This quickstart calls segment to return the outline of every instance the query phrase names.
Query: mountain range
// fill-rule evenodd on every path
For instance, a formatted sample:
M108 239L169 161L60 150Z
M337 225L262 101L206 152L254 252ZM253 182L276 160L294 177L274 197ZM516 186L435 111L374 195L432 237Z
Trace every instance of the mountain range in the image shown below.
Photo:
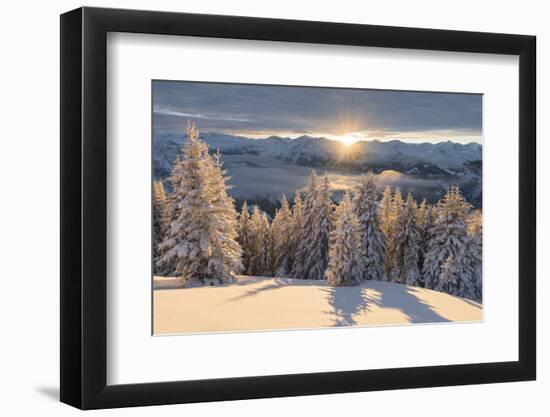
M289 196L304 185L312 168L320 174L327 172L337 196L356 183L362 174L368 171L374 171L381 186L390 185L399 187L405 192L411 191L417 199L426 198L431 202L438 201L450 184L459 184L467 200L476 207L482 207L482 146L478 143L461 144L450 141L435 143L410 143L397 140L385 141L373 140L357 142L351 145L321 137L302 136L295 139L273 136L263 139L257 139L216 132L207 132L200 135L201 140L208 144L211 152L219 150L233 185L232 194L236 199L278 199L283 192ZM185 134L161 133L153 136L153 174L155 179L163 179L169 176L175 158L186 138Z

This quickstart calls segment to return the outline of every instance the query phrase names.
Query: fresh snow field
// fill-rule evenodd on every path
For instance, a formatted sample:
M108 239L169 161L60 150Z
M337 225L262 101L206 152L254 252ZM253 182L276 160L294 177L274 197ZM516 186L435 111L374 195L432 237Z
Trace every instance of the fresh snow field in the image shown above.
M325 281L280 278L239 276L236 282L229 284L188 288L182 288L178 278L154 277L154 334L166 334L312 328L359 325L394 325L443 322L466 322L482 320L482 306L478 303L433 290L380 281L367 281L359 287L329 287Z

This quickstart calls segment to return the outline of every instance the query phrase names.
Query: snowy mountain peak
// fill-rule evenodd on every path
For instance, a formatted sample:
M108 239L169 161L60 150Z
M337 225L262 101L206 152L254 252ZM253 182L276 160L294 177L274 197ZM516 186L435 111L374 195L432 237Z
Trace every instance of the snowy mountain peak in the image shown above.
M215 132L201 132L200 137L209 147L212 152L219 150L222 154L225 165L234 176L237 171L244 179L248 174L258 182L258 176L266 175L273 170L283 171L285 175L294 175L298 168L302 171L314 168L346 175L356 175L371 170L377 174L390 170L422 180L441 181L446 184L460 184L468 198L475 205L481 205L482 145L477 143L462 144L450 141L435 143L409 143L398 140L384 141L377 140L359 141L349 146L337 141L321 137L315 137L304 135L294 139L274 135L263 139L258 139ZM172 164L186 139L185 134L159 133L153 137L154 178L166 178L172 169ZM301 180L287 178L289 184L298 184ZM279 173L276 181L283 181ZM445 185L437 185L443 189ZM267 182L272 183L274 178Z

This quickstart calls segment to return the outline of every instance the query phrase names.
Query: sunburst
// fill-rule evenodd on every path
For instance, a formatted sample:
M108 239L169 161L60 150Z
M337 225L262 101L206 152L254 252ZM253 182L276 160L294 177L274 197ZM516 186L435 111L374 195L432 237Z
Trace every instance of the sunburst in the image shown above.
M347 147L349 147L364 137L360 133L366 131L367 122L367 118L364 111L359 111L356 109L348 108L346 111L340 110L337 113L337 119L333 126L333 138L341 142Z
M335 134L334 139L340 142L347 147L349 147L361 139L353 134L345 134L343 135L336 135Z

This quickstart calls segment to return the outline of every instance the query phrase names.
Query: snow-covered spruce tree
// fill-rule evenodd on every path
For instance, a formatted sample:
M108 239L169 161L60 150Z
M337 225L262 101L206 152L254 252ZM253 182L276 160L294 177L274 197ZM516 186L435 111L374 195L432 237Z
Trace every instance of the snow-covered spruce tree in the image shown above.
M235 241L236 233L236 220L234 208L225 191L225 178L220 166L209 156L207 146L199 139L197 127L190 124L187 129L188 137L176 161L171 174L172 193L169 200L171 221L163 242L158 246L162 254L157 261L157 267L163 270L169 269L186 281L195 279L216 278L223 280L231 279L240 266L240 248Z
M248 270L250 264L251 250L250 252L251 233L250 214L248 209L248 205L246 201L244 201L239 217L238 228L238 241L242 249L242 260L244 272Z
M463 259L464 264L463 269L467 272L463 275L465 279L461 279L458 294L463 297L477 301L482 301L482 250L481 241L471 235L465 249L465 253Z
M229 179L221 161L221 155L219 151L212 156L208 156L211 160L211 164L208 164L209 173L208 177L209 183L209 192L211 196L210 202L211 206L209 214L212 218L210 236L211 255L208 261L208 274L214 278L225 279L231 277L236 273L241 272L243 268L242 261L242 251L241 247L237 241L238 235L238 214L235 208L235 201L227 194L227 190L231 188L227 183Z
M355 214L348 194L346 192L341 203L337 208L335 226L330 236L329 260L326 272L328 284L332 286L350 286L359 284L363 278L364 270L364 259L361 253L360 227L359 222Z
M392 217L392 192L390 186L385 186L379 206L379 221L384 243L385 250L383 264L386 279L392 281L390 273L393 265L392 251L391 250L393 246L394 236L394 220Z
M472 210L467 219L467 230L469 235L479 237L481 240L483 231L482 220L482 213L480 209L476 210Z
M296 264L296 254L298 250L303 222L303 202L300 191L296 190L291 211L292 213L292 224L289 230L289 250L288 254L289 258L288 265L288 276L292 276L293 271Z
M172 234L172 225L174 221L179 218L180 208L178 198L182 197L173 189L182 173L182 167L181 156L184 151L184 146L176 157L170 176L166 180L170 182L172 190L171 192L166 193L165 215L166 221L166 225L162 239L156 246L157 252L157 256L154 262L154 268L157 274L161 276L176 276L180 275L177 271L177 265L178 256L172 254L165 256L173 247L176 243L176 239Z
M435 289L439 291L450 293L452 294L458 286L459 278L459 273L457 269L454 257L452 254L449 254L441 266L441 271L439 275L437 285Z
M369 172L367 175L362 178L360 185L356 188L353 203L354 211L358 219L360 227L361 251L365 261L363 279L385 280L384 261L384 239L380 227L378 213L378 194L373 174Z
M402 235L398 237L399 243L402 247L403 261L401 276L401 282L408 285L419 286L421 275L418 263L420 248L420 230L417 223L417 204L409 192L403 210L400 230Z
M426 288L442 289L451 294L463 297L471 295L476 273L475 264L471 256L470 250L472 238L468 235L466 220L469 213L470 207L461 194L457 185L449 188L446 194L437 206L434 223L430 230L430 238L428 244L428 249L425 256L423 272ZM452 255L453 268L457 278L456 282L447 281L441 284L439 283L443 268L443 264Z
M404 201L401 193L400 188L397 187L393 195L392 202L391 216L394 223L394 228L396 228L395 223L397 220L403 218L400 216L402 216L404 209Z
M432 224L432 211L431 206L427 203L426 199L423 199L418 208L417 213L417 223L419 230L420 237L419 244L420 247L418 259L418 267L421 272L427 247L429 235L429 230ZM422 286L424 286L424 279L421 273L420 284Z
M264 276L266 269L266 252L264 244L264 222L259 209L255 204L250 220L250 262L247 274L255 276Z
M293 222L293 217L286 196L283 194L281 202L281 208L276 213L272 225L273 260L274 271L274 275L280 277L286 277L290 275L292 264L292 256L293 248L292 235L294 227Z
M264 269L263 276L273 276L273 246L271 225L267 215L264 211L262 214L262 236L264 252Z
M169 179L172 186L169 209L171 223L163 241L158 247L162 254L157 262L157 267L166 270L171 270L172 274L179 275L185 280L196 278L201 279L206 278L207 263L210 253L208 232L210 228L208 212L210 208L207 181L209 160L207 146L199 140L196 130L189 125L187 129L188 139L183 145L181 154L176 159Z
M154 181L153 185L153 257L154 273L159 276L163 271L156 267L156 262L159 258L161 254L159 250L159 246L163 239L167 229L168 224L167 213L167 198L162 181Z
M401 270L402 268L398 265L397 260L394 256L392 259L391 257L391 264L389 265L388 280L388 281L393 282L399 282Z
M466 253L467 259L472 263L471 267L474 272L474 277L472 281L472 287L465 293L465 297L475 300L482 301L482 237L483 233L482 220L482 215L481 210L474 210L468 218L467 221L467 226L468 234L471 238Z
M389 217L389 224L390 234L388 244L386 247L386 268L388 268L388 280L394 282L403 282L403 277L404 247L401 240L404 235L404 203L400 189L396 188L391 201Z
M333 209L333 205L331 198L330 184L326 175L322 185L319 184L317 176L314 169L309 178L309 182L306 188L305 194L302 223L299 238L297 251L292 274L295 278L310 279L323 279L328 261L328 249L330 233L332 225Z

